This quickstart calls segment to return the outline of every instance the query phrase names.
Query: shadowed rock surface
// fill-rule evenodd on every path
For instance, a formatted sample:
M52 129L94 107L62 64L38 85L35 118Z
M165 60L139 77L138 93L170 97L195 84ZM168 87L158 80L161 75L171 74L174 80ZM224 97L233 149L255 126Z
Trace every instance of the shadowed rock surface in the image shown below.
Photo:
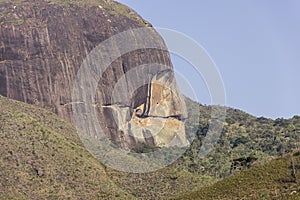
M34 1L26 2L18 1L10 2L0 0L0 94L10 98L46 108L66 119L72 121L72 94L75 77L82 63L91 50L99 44L117 33L138 28L152 26L132 10L118 3L111 1L56 1ZM163 41L153 28L151 34L147 34L147 42L159 44L162 49L140 49L124 54L114 61L103 73L99 81L94 101L97 105L97 113L100 124L107 136L124 149L131 149L138 146L142 143L147 143L151 145L166 146L179 144L179 146L186 144L183 119L184 111L179 91L174 80L170 58ZM141 128L143 135L147 134L157 128L154 121L165 124L162 134L168 134L168 139L153 137L152 135L142 138L135 138L133 134L129 134L129 129L118 128L118 122L125 119L114 119L112 109L107 109L107 105L126 104L130 110L128 119L141 120L143 125L137 123L136 126ZM127 72L136 67L145 64L149 66L145 68L144 73L135 73L127 79L120 94L121 99L130 99L130 102L112 102L112 92L117 83ZM171 88L168 92L160 86L156 86L155 79L158 75L159 71L151 69L150 64L160 64L171 71L164 75L162 83ZM136 89L132 83L136 79L143 79L145 84ZM142 112L142 116L133 112L138 110ZM179 138L176 142L169 144L174 138ZM117 52L119 47L115 44L114 48ZM132 37L137 37L133 32ZM149 91L153 94L149 97Z

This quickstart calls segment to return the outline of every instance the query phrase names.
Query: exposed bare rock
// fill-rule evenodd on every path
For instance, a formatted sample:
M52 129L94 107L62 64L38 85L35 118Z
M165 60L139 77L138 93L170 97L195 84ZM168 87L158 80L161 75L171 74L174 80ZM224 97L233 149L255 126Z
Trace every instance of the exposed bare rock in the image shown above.
M151 27L151 25L130 9L113 1L91 1L87 3L83 1L22 1L1 1L0 6L0 94L17 100L47 108L70 122L72 118L72 105L81 102L73 102L71 96L75 78L82 63L91 50L99 44L117 33L142 27ZM107 136L124 149L131 149L144 142L158 146L181 145L186 144L184 129L184 107L181 103L180 93L176 86L169 55L161 38L154 30L146 39L162 45L162 49L140 49L123 55L115 60L102 75L94 100L98 105L98 119ZM133 68L144 64L148 65L146 76L140 73L136 73L133 79L143 79L145 83L132 94L133 85L129 79L122 87L123 92L119 95L125 99L130 99L131 102L112 102L112 91L120 79ZM171 72L157 72L150 67L152 63L166 66ZM127 110L116 108L115 111L106 107L116 103L128 105ZM156 125L164 124L162 131L156 135L151 134L156 131ZM143 140L136 136L142 132L128 131L135 128L142 128ZM118 122L113 118L114 112L118 112ZM118 50L117 44L114 49ZM171 87L171 90L165 87Z
M186 146L190 143L186 140L185 129L183 119L186 115L185 107L183 98L177 87L173 74L171 70L165 70L153 76L151 83L148 86L148 95L146 101L138 107L134 108L127 106L117 104L103 107L112 109L120 131L121 131L127 136L132 136L140 142L150 144L154 146ZM132 109L134 110L131 116Z

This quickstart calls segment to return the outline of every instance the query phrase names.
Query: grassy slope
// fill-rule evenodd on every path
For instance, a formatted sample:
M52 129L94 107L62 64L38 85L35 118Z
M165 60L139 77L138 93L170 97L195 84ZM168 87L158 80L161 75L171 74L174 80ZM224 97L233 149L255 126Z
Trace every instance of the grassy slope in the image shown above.
M264 165L254 167L218 182L211 186L205 188L201 188L199 191L184 195L177 199L203 199L207 200L212 199L300 199L300 152L293 155L295 156L289 155L274 160ZM295 175L292 171L295 170Z
M131 199L134 197L127 194L114 184L107 176L104 167L85 150L76 134L76 130L72 126L60 119L55 115L45 110L32 106L5 98L0 96L0 195L0 199L113 199Z
M186 171L171 167L149 174L131 174L118 172L108 169L107 170L85 150L77 136L73 127L48 111L5 98L0 96L0 198L5 199L90 199L130 199L135 198L124 192L124 190L138 197L145 199L160 199L194 190L212 182L212 178L199 176ZM300 196L288 195L295 190L299 194L299 184L295 183L292 176L291 157L287 156L258 167L253 168L223 180L210 187L201 189L197 192L184 196L183 199L231 199L235 197L239 199L246 197L251 199L275 197L284 199L288 197L296 199ZM295 168L300 170L300 157L294 157ZM123 188L118 187L113 181ZM300 177L299 171L296 177Z
M168 199L171 197L175 197L180 194L185 193L189 191L195 191L199 188L207 186L213 183L213 179L208 176L202 176L198 175L182 170L176 169L171 166L160 170L153 172L145 174L139 174L119 172L112 170L108 170L109 176L122 188L137 197L141 199Z
M75 128L52 113L40 108L5 98L0 95L0 199L116 199L134 199L135 196L144 199L165 199L189 191L193 191L198 188L206 186L214 181L209 177L205 176L197 176L184 170L180 170L170 167L154 172L146 174L139 174L119 172L110 169L106 169L86 151L76 133Z

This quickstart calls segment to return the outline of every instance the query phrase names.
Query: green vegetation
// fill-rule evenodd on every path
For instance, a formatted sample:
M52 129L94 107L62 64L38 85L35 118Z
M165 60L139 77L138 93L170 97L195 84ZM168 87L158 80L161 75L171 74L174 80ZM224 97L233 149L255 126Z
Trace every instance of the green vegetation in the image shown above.
M285 156L286 154L299 147L300 117L295 116L291 119L280 119L274 120L263 118L257 118L238 110L229 109L223 132L217 144L212 152L204 158L199 158L198 154L199 148L208 129L211 108L197 104L188 100L188 109L190 118L186 123L187 133L196 133L196 137L190 148L181 158L171 165L163 169L148 174L139 174L120 172L107 168L102 165L86 151L72 126L48 111L2 97L0 97L0 195L1 199L30 199L35 198L44 199L73 198L96 199L132 199L136 197L144 199L164 199L199 190L183 198L225 199L242 198L248 195L250 199L277 198L296 198L299 193L299 158L300 152ZM152 146L144 145L136 152L147 152L155 150ZM193 106L200 106L200 115L194 112ZM273 158L284 156L278 160ZM273 159L270 163L262 164ZM199 116L199 121L194 119ZM132 162L137 162L133 157Z
M236 164L236 161L246 158L252 158L250 163L244 165L248 167L242 167L239 169L245 169L253 164L263 163L281 155L288 153L295 149L299 149L300 133L300 117L296 116L291 119L278 119L274 120L263 118L264 117L257 118L241 111L229 108L227 110L227 116L221 136L212 151L205 158L201 158L198 156L200 147L209 127L210 111L212 107L200 105L188 99L187 102L190 118L186 121L186 133L196 133L196 137L191 146L191 147L179 161L175 164L177 168L184 169L200 175L209 175L217 180L225 178L233 173L232 166ZM195 107L199 107L200 110L199 123L195 125L195 120L192 119L198 114L193 112Z
M85 150L76 134L76 130L69 124L65 122L52 113L42 109L5 98L0 96L0 195L0 199L132 199L133 197L116 186L107 175L103 166Z
M293 154L295 155L290 154L272 161L263 165L254 167L218 182L211 186L202 188L198 191L183 195L179 199L203 199L207 200L212 199L273 199L300 199L300 152Z
M109 170L110 177L122 188L134 195L143 199L165 199L176 196L183 193L188 193L221 180L230 177L234 174L238 175L241 171L246 172L254 166L259 166L291 151L298 148L300 122L300 118L296 116L290 120L280 119L274 120L263 118L257 118L246 113L235 109L227 109L227 116L222 135L212 152L208 154L205 158L199 158L198 153L204 137L208 129L211 107L200 105L188 99L187 100L187 109L190 116L186 123L186 130L187 134L196 133L196 137L191 146L181 158L171 165L164 169L147 174L136 174L126 173ZM154 150L147 145L138 150L145 152ZM265 188L262 192L260 189L256 191L263 194L267 193L269 188ZM237 185L244 180L242 178L240 182L238 176L235 180ZM278 188L287 186L278 184ZM229 195L227 199L231 199L230 193L226 193ZM257 171L258 175L264 172ZM220 187L225 183L220 182ZM195 109L196 105L200 109ZM298 158L295 162L299 162ZM200 111L200 116L197 110Z
M209 176L202 176L194 174L185 170L178 170L171 166L152 173L142 174L119 172L113 170L105 167L101 164L86 151L78 137L76 131L72 126L49 111L19 102L8 99L0 96L0 195L0 199L114 199L134 199L138 197L145 199L164 199L177 196L188 191L194 191L202 187L212 184L214 180ZM148 149L147 145L143 151ZM132 162L137 162L133 158Z
M154 172L143 174L129 173L123 172L119 172L114 170L108 169L107 172L114 182L119 185L122 189L139 198L140 199L168 199L172 197L176 197L181 194L192 191L196 191L198 189L212 184L213 182L212 178L208 176L198 176L192 173L188 172L184 170L180 170L170 167L165 168Z
M227 118L223 133L215 149L204 159L198 158L197 151L207 130L210 108L192 103L186 104L192 106L200 106L200 112L199 123L195 124L195 120L187 120L187 131L196 131L197 136L190 149L178 160L170 166L152 173L140 174L120 172L107 168L102 165L85 150L73 127L50 112L27 104L0 97L0 199L133 199L137 198L146 199L162 199L175 198L181 194L186 194L180 199L273 199L299 199L300 189L300 150L291 155L286 153L298 148L299 123L300 117L295 117L289 120L281 119L273 120L262 118L257 118L237 110L229 109ZM154 151L153 147L145 145L135 151L143 152ZM197 116L193 111L192 107L189 107L190 117ZM274 159L266 164L261 163Z

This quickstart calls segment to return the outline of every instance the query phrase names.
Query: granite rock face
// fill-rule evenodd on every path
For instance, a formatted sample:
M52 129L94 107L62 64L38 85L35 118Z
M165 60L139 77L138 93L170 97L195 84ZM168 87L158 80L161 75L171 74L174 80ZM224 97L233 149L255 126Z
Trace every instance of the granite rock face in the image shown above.
M72 122L72 91L78 70L86 57L98 44L121 32L143 27L150 27L152 26L132 10L118 3L111 1L91 1L87 3L83 1L20 1L1 1L0 6L0 94L10 98L39 106L48 109L67 120ZM147 36L147 40L161 44L162 49L139 49L120 56L106 69L98 83L95 99L99 122L108 137L123 149L131 149L145 143L157 146L183 146L187 144L185 136L184 125L185 112L181 94L176 85L169 55L161 38L153 29L151 34ZM121 84L122 90L119 101L112 102L112 92L121 78L131 70L142 65L146 65L145 73L136 73L130 76L131 80ZM135 89L130 82L136 79L144 80L143 86ZM151 64L159 64L165 66L161 71L152 70ZM123 97L131 101L122 102ZM118 44L114 47L118 51Z
M102 107L113 110L114 119L116 119L119 130L127 137L132 136L140 143L146 143L155 146L187 146L189 143L185 136L185 129L183 120L186 118L186 112L183 98L178 89L172 71L170 70L164 70L153 76L151 81L148 85L148 94L146 100L140 105L134 108L130 106L117 104Z

